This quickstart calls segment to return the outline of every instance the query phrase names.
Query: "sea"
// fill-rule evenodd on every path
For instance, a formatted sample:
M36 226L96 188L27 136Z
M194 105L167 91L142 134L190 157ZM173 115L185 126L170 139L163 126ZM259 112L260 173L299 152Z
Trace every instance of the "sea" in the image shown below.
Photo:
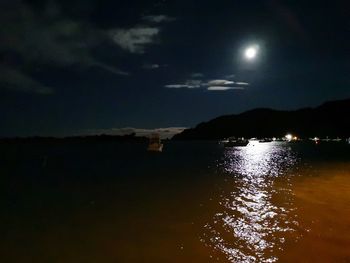
M226 147L216 142L201 141L191 142L166 142L162 153L146 152L147 145L142 143L106 142L50 142L0 143L0 263L57 263L192 262L350 262L350 145L345 142L322 142L318 144L311 142L251 142L245 147Z

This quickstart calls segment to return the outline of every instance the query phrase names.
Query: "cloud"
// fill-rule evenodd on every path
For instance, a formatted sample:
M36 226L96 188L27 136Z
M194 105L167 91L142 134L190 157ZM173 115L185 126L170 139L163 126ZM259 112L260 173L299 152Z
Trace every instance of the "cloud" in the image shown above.
M115 44L116 44L123 49L135 54L143 54L145 51L145 47L155 42L155 38L159 35L160 29L156 27L141 26L137 26L132 28L126 29L120 29L110 30L110 34Z
M5 27L0 32L2 39L0 46L0 50L7 51L14 51L20 55L27 62L31 62L41 63L59 66L67 66L75 64L86 65L94 65L97 61L91 54L91 50L99 45L99 43L104 40L103 32L95 28L90 24L61 17L56 19L53 19L42 14L35 13L28 7L23 4L18 6L19 10L11 15L18 17L18 21L8 21L5 17L1 24L13 24L12 27Z
M167 128L146 129L134 129L136 135L141 136L148 136L152 134L153 133L158 133L162 139L170 138L186 129L185 127L169 127Z
M164 86L167 88L172 88L176 89L181 88L188 88L188 86L184 84L169 84Z
M244 88L242 87L237 87L221 86L211 86L207 88L207 90L212 91L220 91L235 90L244 90Z
M203 82L200 80L191 79L186 81L186 86L187 84L188 88L199 88L201 87Z
M18 70L9 68L1 67L0 65L0 89L19 91L27 93L34 93L44 95L54 94L54 91L52 88L42 84L35 80L30 76L23 73Z
M305 41L309 41L309 35L305 28L302 24L301 21L293 12L288 6L284 4L283 5L281 1L273 0L268 0L270 1L265 1L265 3L275 14L278 17L293 31L303 40Z
M235 82L230 80L222 79L217 79L206 81L205 81L198 79L189 79L182 83L173 84L165 85L166 88L186 88L190 89L197 88L207 88L207 90L222 90L220 91L229 90L242 90L245 88L241 86L245 86L249 85L248 83L244 82ZM190 75L193 76L194 74Z
M197 80L189 79L191 80L187 80L185 83L179 84L170 84L164 86L167 88L186 88L191 89L200 88L202 86L202 82L201 80Z
M23 91L35 90L39 93L46 93L49 89L43 84L41 84L31 76L27 69L31 69L35 67L51 66L65 68L69 66L84 69L91 67L97 66L111 73L123 76L130 74L115 65L108 64L100 60L93 55L93 51L103 43L110 40L108 32L97 28L92 24L82 20L74 19L67 17L61 13L61 9L57 1L48 1L46 8L38 10L31 7L23 1L18 0L16 1L9 1L5 4L1 5L2 13L0 17L0 24L8 26L0 27L0 53L5 54L6 60L4 59L0 62L0 66L12 72L11 80L2 78L0 85L5 86L12 90ZM15 75L22 81L20 82L13 79ZM13 63L14 59L20 61L20 63ZM25 88L20 86L25 84ZM34 86L42 88L34 88Z
M237 76L234 74L229 74L231 75L226 75L225 78L229 80L231 80L235 78Z
M128 127L124 128L117 128L103 129L99 129L87 130L79 131L77 135L98 135L102 134L111 135L126 135L134 133L138 136L146 136L146 137L152 134L153 133L158 133L162 139L165 139L170 138L186 129L185 127L173 127L163 128L147 129L143 129Z
M176 20L175 19L175 18L167 16L168 15L148 15L150 16L146 16L142 17L142 19L148 22L154 23L169 22Z
M250 84L246 82L235 82L235 84L244 86L248 86Z
M191 77L194 78L203 78L204 76L204 74L200 73L195 73L191 74Z
M235 83L235 82L228 80L220 79L216 79L218 80L212 80L207 83L208 86L216 86L227 85L231 85Z
M196 85L180 84L169 84L164 86L164 87L168 88L172 88L176 89L183 88L194 89L202 87L200 85Z
M145 69L150 69L148 70L157 69L161 67L161 65L157 64L144 64L143 67Z
M130 72L125 71L118 69L114 67L112 67L102 63L97 62L94 64L92 64L103 69L114 74L118 75L127 76L131 75Z
M160 28L157 24L168 22L176 20L175 18L164 15L149 15L147 16L143 16L142 19L146 25L138 25L128 28L120 28L109 30L109 33L112 38L113 42L123 49L131 53L137 54L141 54L145 53L146 46L150 45L155 43L156 39L160 32Z

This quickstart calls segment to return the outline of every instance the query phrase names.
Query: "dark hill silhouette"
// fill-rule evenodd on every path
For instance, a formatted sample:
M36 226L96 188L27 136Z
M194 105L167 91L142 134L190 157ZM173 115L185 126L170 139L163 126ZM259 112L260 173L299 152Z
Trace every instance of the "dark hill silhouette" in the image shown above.
M173 140L214 140L226 138L231 136L244 137L256 137L260 138L267 137L282 137L288 132L295 134L301 137L313 137L315 136L324 137L328 136L333 137L350 137L350 99L327 102L316 108L305 108L293 111L282 111L265 108L256 109L244 112L240 114L222 116L214 119L207 122L201 123L194 128L184 130L183 132L174 136Z

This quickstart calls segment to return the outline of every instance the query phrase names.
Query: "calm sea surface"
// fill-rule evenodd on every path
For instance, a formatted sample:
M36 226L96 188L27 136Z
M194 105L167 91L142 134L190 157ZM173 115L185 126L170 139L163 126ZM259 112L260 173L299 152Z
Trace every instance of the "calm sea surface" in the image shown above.
M163 154L146 153L146 145L133 143L91 143L40 144L31 143L14 145L0 144L0 262L71 263L170 262L350 262L350 145L343 143L327 143L316 145L309 143L250 143L247 147L227 148L212 142L170 142L165 144Z

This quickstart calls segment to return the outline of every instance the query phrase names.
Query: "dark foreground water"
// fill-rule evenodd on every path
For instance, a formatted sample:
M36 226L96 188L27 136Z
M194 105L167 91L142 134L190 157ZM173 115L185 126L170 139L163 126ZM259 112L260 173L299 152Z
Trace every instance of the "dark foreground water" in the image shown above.
M343 143L328 143L317 145L310 143L251 143L247 147L225 148L215 143L201 142L167 142L162 155L145 152L146 144L106 143L87 143L0 145L0 262L100 263L131 262L350 262L350 145Z

